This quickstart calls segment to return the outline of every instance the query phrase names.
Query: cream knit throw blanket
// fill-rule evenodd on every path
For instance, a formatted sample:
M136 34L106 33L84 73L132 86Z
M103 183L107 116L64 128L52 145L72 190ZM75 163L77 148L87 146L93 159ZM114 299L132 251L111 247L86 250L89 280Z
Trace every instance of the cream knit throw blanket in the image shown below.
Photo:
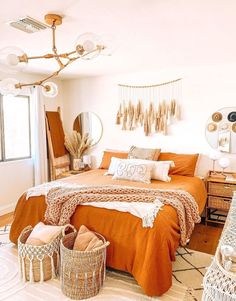
M188 239L189 239L194 228L194 224L200 222L200 218L197 204L194 199L189 193L182 190L166 190L142 188L108 185L106 186L81 186L77 188L61 187L51 189L47 195L46 200L47 208L45 214L45 221L50 224L57 225L63 225L70 222L70 218L79 204L87 202L110 202L114 201L137 202L153 202L157 199L164 204L173 206L176 209L180 225L181 239L181 244L185 245Z

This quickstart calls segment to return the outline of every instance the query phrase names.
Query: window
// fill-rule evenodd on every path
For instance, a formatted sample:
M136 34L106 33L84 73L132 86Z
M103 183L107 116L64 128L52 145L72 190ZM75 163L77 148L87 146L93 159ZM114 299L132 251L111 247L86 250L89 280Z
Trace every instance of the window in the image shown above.
M30 100L28 96L12 96L0 96L0 134L1 138L0 149L0 161L4 161L22 159L31 157L30 130Z

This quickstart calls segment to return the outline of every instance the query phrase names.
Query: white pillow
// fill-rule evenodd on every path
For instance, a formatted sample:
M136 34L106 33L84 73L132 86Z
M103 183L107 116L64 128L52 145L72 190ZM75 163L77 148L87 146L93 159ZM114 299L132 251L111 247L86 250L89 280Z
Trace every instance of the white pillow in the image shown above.
M104 174L107 175L114 175L115 172L119 163L123 160L132 160L130 159L121 159L116 157L112 157L110 163L108 171Z
M141 182L149 184L151 179L151 173L153 168L153 164L152 163L148 163L132 162L129 160L121 160L118 164L113 177L112 178L112 179L121 180L127 180Z
M53 241L61 232L64 227L65 226L59 226L45 225L44 223L40 222L37 224L36 224L29 236L26 242L28 244L37 245L35 244L41 245L37 243L40 242L43 244L47 244Z
M171 177L168 176L170 167L174 167L171 162L174 162L172 161L157 161L155 162L154 163L154 167L152 171L152 179L168 182L172 181L171 180Z
M150 160L134 159L120 159L112 156L110 165L108 171L104 174L107 175L114 175L115 172L119 163L123 161L129 162L132 163L144 163L144 164L148 163L153 164L153 168L151 172L151 179L159 180L169 182L171 179L168 175L170 167L175 167L174 161L154 161Z

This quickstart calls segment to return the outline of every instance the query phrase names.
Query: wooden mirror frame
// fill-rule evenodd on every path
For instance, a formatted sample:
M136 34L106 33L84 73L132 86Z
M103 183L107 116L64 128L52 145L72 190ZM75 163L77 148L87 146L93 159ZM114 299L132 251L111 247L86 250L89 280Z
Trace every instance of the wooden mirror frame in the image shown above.
M77 131L78 133L79 131L82 136L81 130L77 129L80 127L80 123L78 117L82 114L84 113L93 114L93 116L95 116L100 123L101 129L100 137L96 140L98 141L92 142L91 146L96 146L94 145L98 144L101 139L103 135L103 125L101 119L96 113L89 111L84 112L84 111L78 114L74 120L73 125L73 130ZM90 138L92 138L91 135Z

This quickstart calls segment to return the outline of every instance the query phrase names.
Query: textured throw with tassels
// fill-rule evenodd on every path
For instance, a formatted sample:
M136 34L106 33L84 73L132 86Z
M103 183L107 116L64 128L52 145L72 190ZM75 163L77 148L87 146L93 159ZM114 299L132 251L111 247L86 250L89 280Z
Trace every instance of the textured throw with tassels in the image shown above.
M155 202L157 199L166 205L171 205L176 209L179 221L181 236L181 244L185 245L188 239L189 239L194 228L194 224L200 222L200 218L198 210L198 206L193 197L188 192L181 190L166 190L142 188L109 185L107 186L83 186L70 188L68 187L59 187L50 189L46 198L47 208L45 214L45 218L46 222L55 225L63 225L69 223L70 219L78 205L87 202L112 202L116 201L123 202Z

